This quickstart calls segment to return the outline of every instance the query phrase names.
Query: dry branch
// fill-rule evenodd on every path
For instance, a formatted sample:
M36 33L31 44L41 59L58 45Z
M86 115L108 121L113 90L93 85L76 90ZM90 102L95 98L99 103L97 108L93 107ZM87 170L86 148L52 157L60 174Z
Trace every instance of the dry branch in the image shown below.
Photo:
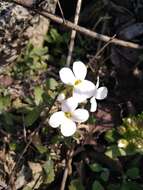
M70 40L69 48L67 60L66 65L69 66L70 66L71 59L72 57L72 53L74 48L74 44L76 35L76 30L72 30ZM75 14L74 23L75 24L77 25L78 23L80 11L81 10L82 0L78 0L77 3L76 10Z
M74 148L72 146L71 150L68 151L67 155L68 157L66 166L64 172L61 185L60 190L65 190L66 182L68 177L72 162L72 160L74 152Z
M44 10L41 10L35 9L32 7L26 6L26 5L22 3L18 3L17 1L11 0L13 1L9 1L20 5L33 11L38 14L42 15L42 16L55 22L63 25L64 26L73 30L75 30L82 34L83 34L96 39L99 40L106 42L111 41L110 43L115 45L119 45L124 47L138 49L143 49L143 46L142 46L138 44L122 40L120 40L116 38L112 39L113 38L106 35L103 35L98 33L85 28L81 26L75 24L67 20L63 20L63 19L48 12ZM7 1L9 0L4 0Z
M44 11L41 12L37 11L36 12L50 19L51 20L63 25L69 28L77 31L85 35L89 36L98 40L100 40L106 42L111 41L110 43L117 45L118 45L130 48L139 49L143 49L143 46L141 46L138 44L122 40L120 40L116 38L112 39L113 38L105 35L100 34L85 28L75 24L71 22L66 20L65 23L62 18L59 17L52 14L48 13Z

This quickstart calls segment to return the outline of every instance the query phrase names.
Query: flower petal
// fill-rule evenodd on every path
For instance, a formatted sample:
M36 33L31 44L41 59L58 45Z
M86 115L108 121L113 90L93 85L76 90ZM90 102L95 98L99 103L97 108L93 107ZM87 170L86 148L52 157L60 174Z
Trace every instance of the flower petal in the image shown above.
M83 109L76 109L72 114L72 120L76 122L84 122L88 120L89 116L89 114L87 110Z
M62 102L64 99L65 101L65 95L66 94L62 93L58 95L57 100L57 101Z
M73 98L79 103L85 102L85 101L87 98L87 96L79 93L75 91L73 93Z
M77 100L73 97L71 97L63 101L62 100L62 105L61 105L63 113L64 112L72 112L77 108L78 104Z
M58 112L54 112L56 113L52 114L49 120L49 125L54 128L60 127L59 126L66 118L64 112L60 111Z
M82 80L84 80L86 76L87 72L87 68L84 63L81 62L81 61L77 61L73 63L73 71L74 73L76 78Z
M77 98L75 97L78 96L78 93L79 95L78 99L79 97L79 100L81 95L81 100L85 99L83 100L85 100L93 96L95 92L96 88L94 84L95 83L91 83L93 82L87 80L83 80L82 82L77 85L75 85L73 93L73 97ZM78 101L81 102L83 101Z
M99 76L97 77L96 88L100 87L99 86Z
M101 100L106 98L108 93L108 89L105 87L101 87L97 89L94 96L95 96L96 99Z
M97 102L95 98L96 97L92 97L90 100L91 105L90 112L95 112L97 109Z
M69 68L63 67L65 68L62 68L59 72L60 77L61 81L65 84L74 85L74 83L76 79L71 69Z
M71 136L75 133L76 129L76 125L72 120L68 119L66 119L61 125L61 132L63 135L63 136L67 137Z

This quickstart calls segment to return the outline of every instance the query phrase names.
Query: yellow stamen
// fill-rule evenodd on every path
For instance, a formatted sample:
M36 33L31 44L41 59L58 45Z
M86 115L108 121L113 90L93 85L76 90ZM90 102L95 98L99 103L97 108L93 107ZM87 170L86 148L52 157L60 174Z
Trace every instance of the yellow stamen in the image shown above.
M74 84L75 85L77 85L81 83L81 80L76 80Z
M65 116L68 118L71 118L72 116L73 115L69 112L65 112Z

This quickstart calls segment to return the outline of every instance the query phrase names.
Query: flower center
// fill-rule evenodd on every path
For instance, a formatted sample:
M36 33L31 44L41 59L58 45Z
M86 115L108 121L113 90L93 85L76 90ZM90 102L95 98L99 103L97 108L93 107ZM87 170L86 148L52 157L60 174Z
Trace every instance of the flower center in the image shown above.
M74 83L74 85L77 85L81 83L81 80L76 80Z
M73 115L69 112L65 112L65 116L68 118L71 118L72 116Z

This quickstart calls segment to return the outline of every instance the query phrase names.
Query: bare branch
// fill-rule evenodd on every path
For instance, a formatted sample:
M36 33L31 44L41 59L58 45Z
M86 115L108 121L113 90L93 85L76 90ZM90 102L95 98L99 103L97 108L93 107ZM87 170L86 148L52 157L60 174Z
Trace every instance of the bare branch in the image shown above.
M66 64L69 68L72 56L72 52L73 52L74 45L76 34L76 30L72 30L70 40L69 48L67 60ZM76 24L77 26L78 23L80 11L82 3L82 0L78 0L76 8L75 16L74 20L74 24Z
M72 146L71 150L69 150L67 154L68 158L66 166L64 172L61 185L60 190L65 190L66 182L68 177L72 162L72 160L74 152L74 148Z
M73 30L75 30L82 34L83 34L96 39L99 40L106 42L111 41L110 43L115 45L119 45L124 47L138 49L143 49L143 46L142 46L138 44L122 40L120 40L116 38L112 39L113 38L106 35L103 35L98 33L85 28L81 26L75 24L67 20L65 22L63 19L48 12L43 10L39 10L32 8L29 7L22 3L18 3L18 2L14 0L10 0L12 1L8 1L11 2L18 4L35 12L36 13L37 13L45 17L46 18L63 25L64 26ZM4 0L7 1L9 0Z
M64 14L60 3L59 0L57 1L58 5L58 6L60 10L61 15L64 21L65 19Z

